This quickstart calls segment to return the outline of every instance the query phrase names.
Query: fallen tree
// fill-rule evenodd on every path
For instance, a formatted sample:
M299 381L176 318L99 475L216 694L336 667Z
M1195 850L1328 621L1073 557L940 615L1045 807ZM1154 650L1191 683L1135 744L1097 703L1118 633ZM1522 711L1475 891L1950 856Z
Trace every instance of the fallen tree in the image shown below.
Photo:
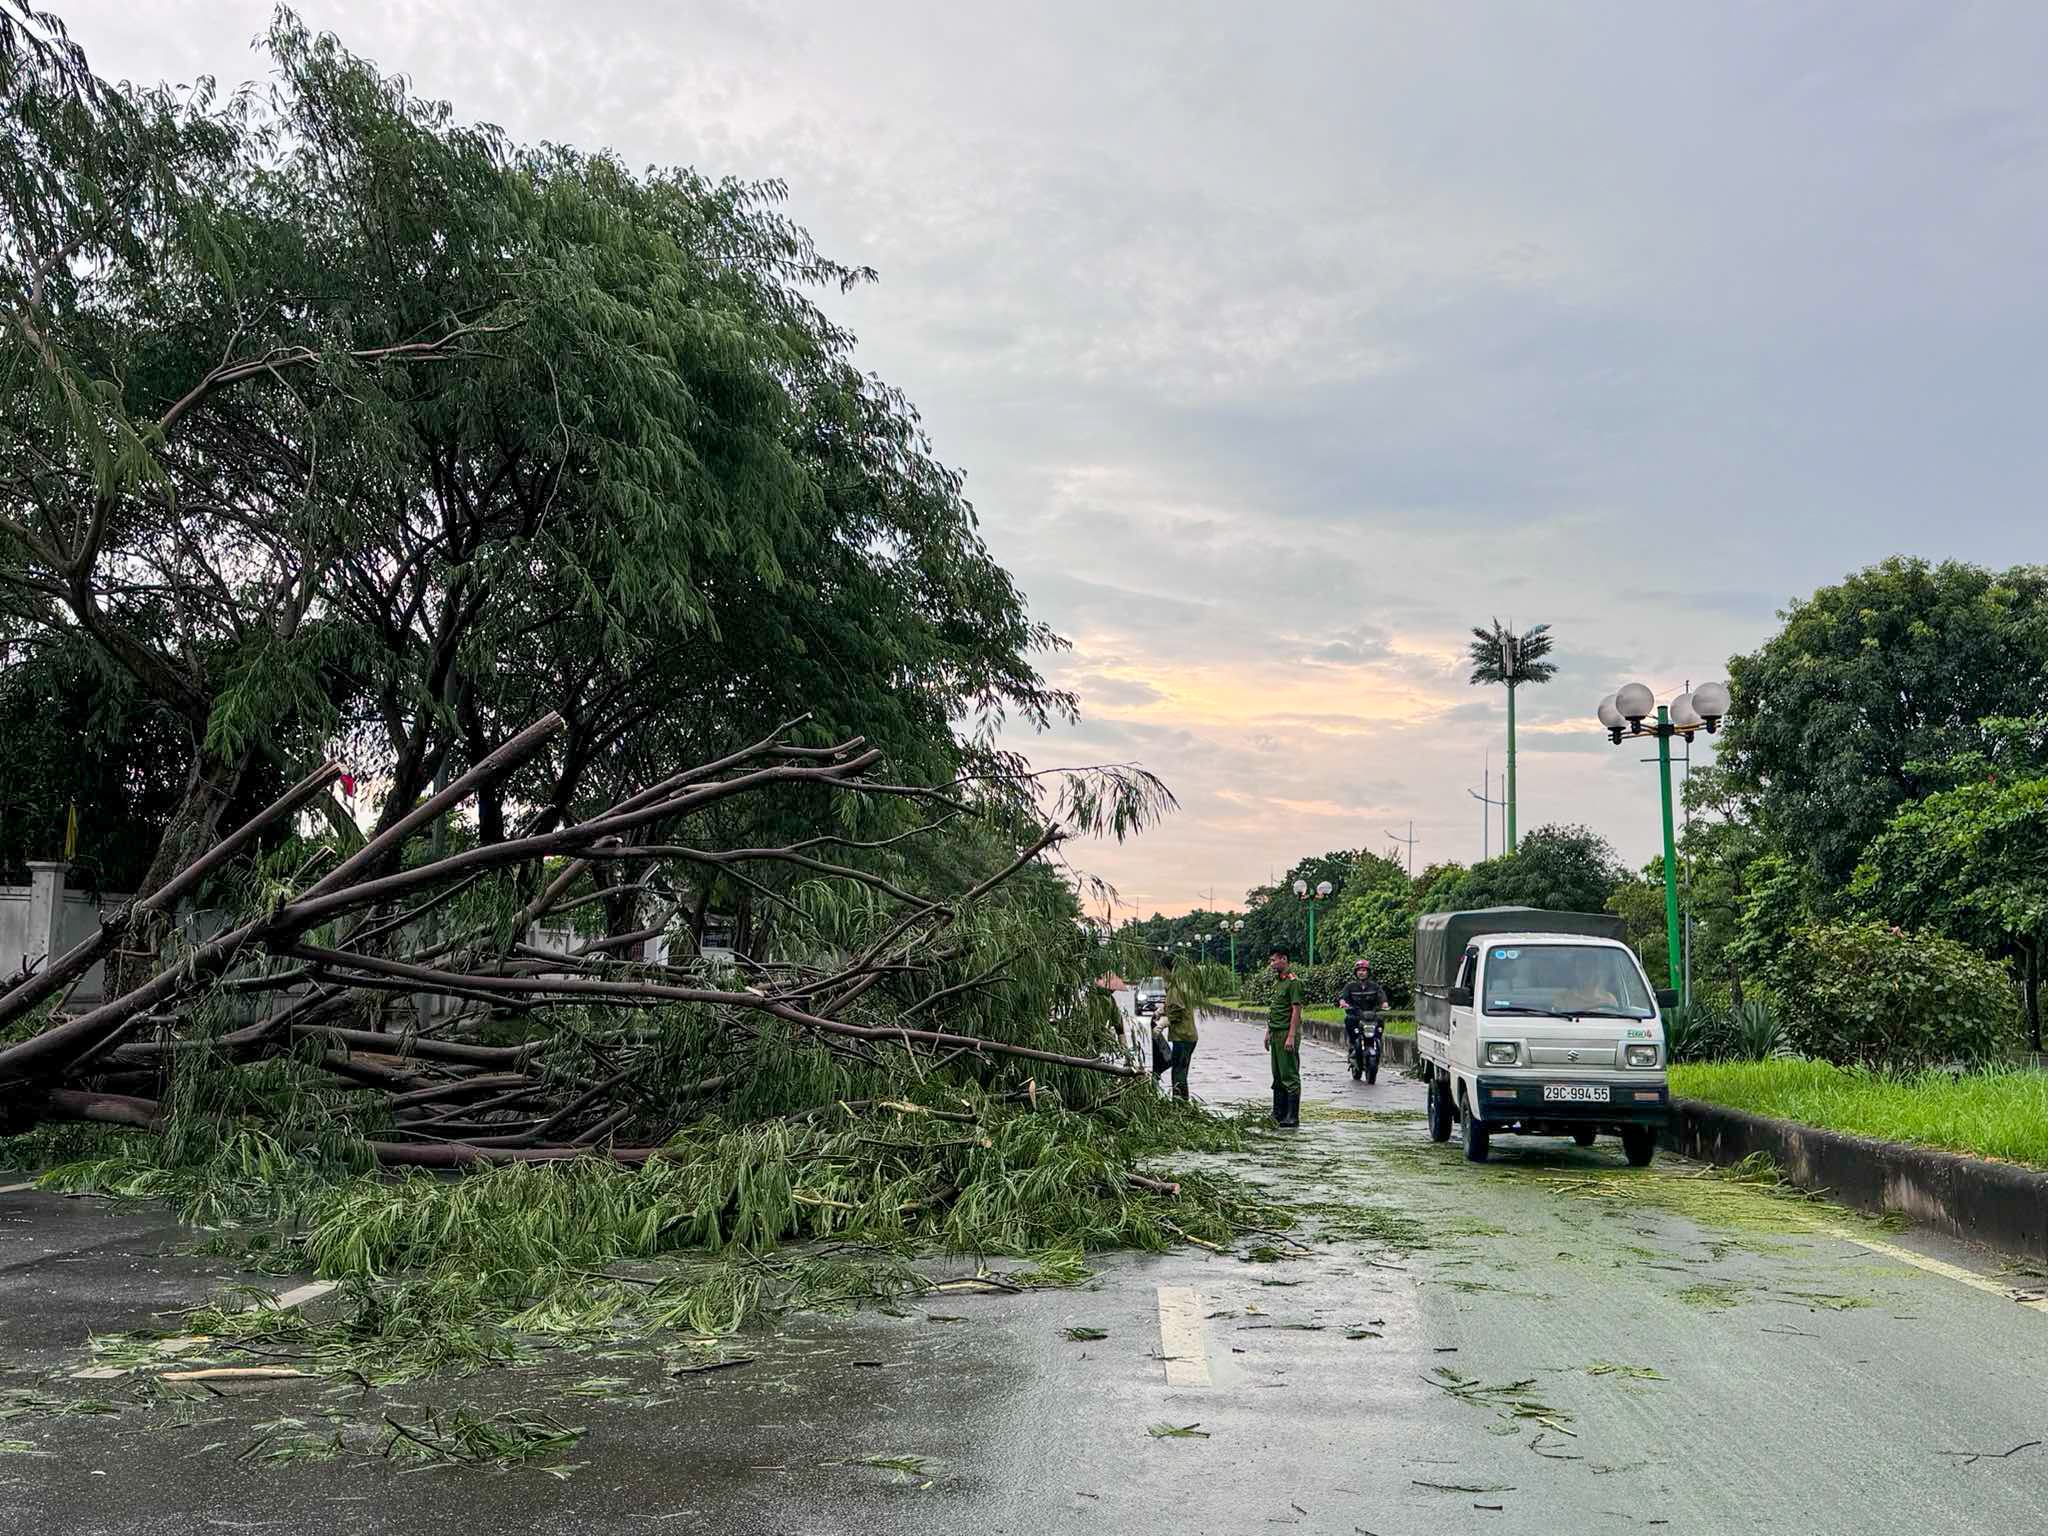
M878 776L880 753L857 738L822 747L798 745L793 724L738 752L681 770L573 824L410 859L437 826L452 845L466 802L538 751L562 723L551 714L345 856L335 837L270 840L326 793L338 769L324 765L152 894L108 914L94 934L0 994L0 1027L22 1037L0 1047L0 1123L14 1132L43 1121L77 1120L163 1132L179 1114L262 1120L256 1099L215 1089L208 1108L177 1096L180 1081L286 1061L294 1085L323 1080L366 1154L385 1165L454 1166L603 1155L633 1163L710 1107L733 1108L735 1079L761 1070L755 1046L800 1047L886 1084L931 1077L1035 1091L1039 1077L1129 1079L1140 1070L1104 1055L1108 1041L1078 985L1089 969L1076 949L1067 996L1041 985L1001 1029L989 1029L989 999L1013 982L973 922L1019 877L1035 871L1074 825L1124 825L1164 802L1164 789L1135 769L1101 770L1066 781L1057 814L1025 824L1019 785L902 786ZM619 953L672 929L692 873L708 869L741 882L786 913L787 952L734 970L688 955L656 963ZM260 910L228 911L217 932L173 945L154 973L88 1007L67 1008L66 997L144 921L171 917L282 854L300 861L294 878L270 884ZM741 797L804 797L824 826L855 825L836 803L852 798L887 828L880 837L821 831L775 846L724 848L687 840L709 811ZM900 850L950 835L969 817L1010 830L1006 857L962 889L934 893L905 885ZM593 878L610 861L631 859L647 912L630 945L602 935L558 949L528 942L616 893ZM1057 947L1077 934L1040 925L1024 942Z

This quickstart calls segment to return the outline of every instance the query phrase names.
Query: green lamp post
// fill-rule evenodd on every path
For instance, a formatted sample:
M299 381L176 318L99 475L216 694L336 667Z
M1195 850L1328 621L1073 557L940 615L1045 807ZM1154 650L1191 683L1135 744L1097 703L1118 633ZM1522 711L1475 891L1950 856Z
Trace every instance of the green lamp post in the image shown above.
M1237 952L1237 940L1245 925L1243 919L1234 919L1222 925L1228 931L1230 946L1230 965L1234 976L1239 975Z
M1312 968L1316 963L1316 905L1319 900L1325 901L1333 894L1334 887L1329 880L1318 882L1312 895L1305 879L1298 879L1293 882L1293 890L1297 897L1306 903L1308 915L1308 963Z
M1730 695L1725 685L1711 682L1679 695L1669 706L1656 705L1651 689L1639 683L1631 683L1601 701L1596 712L1612 743L1653 735L1658 740L1669 978L1671 986L1679 987L1684 973L1680 944L1670 745L1673 737L1691 738L1700 728L1712 735L1730 708Z

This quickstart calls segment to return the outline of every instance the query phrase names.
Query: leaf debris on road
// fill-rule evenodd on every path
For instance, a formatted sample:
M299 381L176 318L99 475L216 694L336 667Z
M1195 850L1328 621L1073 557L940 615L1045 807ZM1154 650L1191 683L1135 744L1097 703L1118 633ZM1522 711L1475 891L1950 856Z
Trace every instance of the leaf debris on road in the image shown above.
M1155 1439L1178 1438L1210 1438L1210 1434L1199 1429L1198 1423L1185 1426L1176 1426L1165 1423L1155 1423L1149 1427L1148 1433Z

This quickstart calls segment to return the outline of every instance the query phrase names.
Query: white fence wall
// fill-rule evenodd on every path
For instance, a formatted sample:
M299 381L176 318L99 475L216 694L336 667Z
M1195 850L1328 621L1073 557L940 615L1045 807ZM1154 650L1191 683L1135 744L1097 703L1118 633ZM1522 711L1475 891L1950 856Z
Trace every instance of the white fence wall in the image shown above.
M48 956L62 954L95 932L105 911L113 911L131 898L124 894L94 895L66 888L64 865L33 863L31 886L0 886L0 985L20 975L27 964L39 970ZM529 931L527 942L534 947L567 954L585 940L572 929L536 926ZM104 990L104 962L95 964L72 993L73 1004L101 1002ZM187 918L187 938L198 941L219 932L223 921L218 913L204 911ZM644 957L657 965L668 961L669 947L664 936L647 944ZM434 995L420 998L430 1013L459 1007L458 1001Z
M16 975L27 953L30 927L30 904L31 891L30 887L0 886L0 975Z

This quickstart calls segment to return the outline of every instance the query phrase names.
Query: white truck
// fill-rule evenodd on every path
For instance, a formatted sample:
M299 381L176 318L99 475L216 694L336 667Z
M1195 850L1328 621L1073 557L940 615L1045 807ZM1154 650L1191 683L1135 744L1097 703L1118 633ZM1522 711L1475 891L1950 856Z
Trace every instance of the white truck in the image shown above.
M1569 1137L1587 1147L1603 1132L1619 1135L1629 1164L1646 1166L1671 1112L1661 1009L1676 1002L1676 994L1652 988L1615 915L1501 908L1422 915L1417 921L1415 942L1418 1067L1428 1089L1428 1132L1439 1143L1461 1126L1466 1159L1484 1162L1495 1134Z

